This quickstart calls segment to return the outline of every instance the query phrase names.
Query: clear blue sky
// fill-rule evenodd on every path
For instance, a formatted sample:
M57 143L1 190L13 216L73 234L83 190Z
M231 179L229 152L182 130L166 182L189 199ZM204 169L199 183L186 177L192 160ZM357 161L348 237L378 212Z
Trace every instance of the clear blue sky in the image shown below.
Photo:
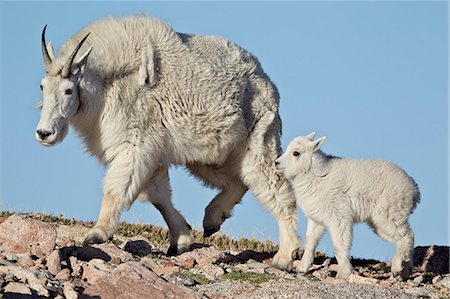
M419 184L423 200L409 220L416 234L416 245L448 244L448 11L447 2L131 2L68 2L1 2L1 76L0 81L1 153L0 210L40 212L63 215L84 220L95 220L99 212L104 168L82 150L81 142L70 133L63 143L47 149L35 141L34 132L40 115L33 105L41 98L39 83L44 74L40 38L43 26L48 23L47 40L53 41L56 49L70 36L95 19L109 15L123 16L142 12L166 20L178 31L222 36L239 44L257 56L268 74L278 87L281 95L281 114L284 130L282 141L284 149L293 137L316 130L319 136L328 135L323 151L334 155L357 158L377 158L391 160L403 167ZM242 236L278 240L276 221L263 209L249 192L234 210L234 216L223 225L224 232L235 237ZM180 168L171 168L173 200L176 206L194 227L201 227L205 207L217 192L203 187ZM394 253L394 246L382 240L363 224L355 228L352 256L388 260ZM122 219L127 221L166 225L152 205L136 202L130 211L124 213ZM330 240L327 234L318 248L333 254ZM305 219L299 210L299 233L302 238L305 232Z

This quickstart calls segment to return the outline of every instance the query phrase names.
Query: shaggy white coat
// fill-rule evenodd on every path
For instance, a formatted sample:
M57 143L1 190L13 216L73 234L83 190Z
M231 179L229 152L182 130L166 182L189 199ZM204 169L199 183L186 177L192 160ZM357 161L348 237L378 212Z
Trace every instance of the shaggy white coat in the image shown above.
M308 220L303 256L298 271L307 272L312 263L315 247L327 228L330 232L338 265L338 278L347 278L350 274L352 269L349 258L349 252L352 241L352 227L354 222L367 222L379 236L386 240L395 244L397 248L395 256L392 261L392 272L396 274L404 270L402 275L407 276L411 266L411 251L413 247L413 233L408 223L408 218L420 200L420 194L416 183L402 169L390 162L379 160L356 160L340 158L329 156L320 151L320 146L324 142L325 136L314 141L315 132L307 136L295 138L289 145L284 154L276 160L277 169L283 173L293 186L299 204Z
M42 83L44 97L38 130L53 132L44 140L37 136L41 143L49 146L63 140L69 123L85 143L87 151L108 167L104 182L104 197L98 221L86 239L86 244L106 241L117 230L121 210L130 206L138 196L152 202L161 212L170 229L171 239L170 251L179 253L188 249L192 242L189 225L172 204L168 172L169 165L185 165L188 170L207 185L221 190L205 210L204 227L206 236L216 232L249 187L261 203L277 218L280 229L280 249L274 259L274 264L283 268L292 268L293 251L298 248L296 229L296 206L294 194L285 179L276 172L273 162L280 154L281 121L278 114L279 98L278 92L255 57L235 44L218 37L177 33L167 24L155 19L141 16L120 19L109 18L95 22L82 30L63 44L56 58L50 43L47 47L52 62ZM71 76L66 79L60 76L61 70L76 46L87 33L90 33L73 62ZM69 96L64 92L69 88L74 90Z

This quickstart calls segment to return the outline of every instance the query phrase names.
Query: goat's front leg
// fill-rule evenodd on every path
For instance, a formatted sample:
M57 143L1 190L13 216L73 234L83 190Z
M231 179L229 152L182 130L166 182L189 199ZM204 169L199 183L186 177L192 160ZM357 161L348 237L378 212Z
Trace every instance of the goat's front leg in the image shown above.
M168 250L168 255L180 254L190 249L191 244L194 242L190 232L191 228L179 211L175 209L171 200L172 193L171 191L167 167L163 167L158 169L154 176L151 180L146 190L141 194L143 198L151 202L160 212L169 227L170 235L170 246Z
M83 243L83 245L102 243L111 238L118 228L120 215L123 209L131 206L150 178L155 170L158 166L159 156L151 153L145 153L144 149L130 149L121 153L114 159L109 168L106 175L104 185L104 194L98 220L94 227L91 229Z
M314 259L314 252L317 245L319 241L323 235L326 228L312 219L308 218L304 249L303 255L301 259L300 264L297 270L298 272L307 273Z

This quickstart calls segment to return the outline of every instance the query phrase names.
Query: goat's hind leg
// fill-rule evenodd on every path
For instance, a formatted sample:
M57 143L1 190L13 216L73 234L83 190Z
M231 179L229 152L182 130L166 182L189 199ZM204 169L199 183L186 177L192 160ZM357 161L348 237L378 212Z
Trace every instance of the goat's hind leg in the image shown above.
M217 188L221 190L208 205L205 209L205 214L203 222L204 233L204 237L208 237L220 230L222 223L231 216L231 211L236 204L239 203L247 188L242 182L242 181L233 174L231 169L227 169L223 167L215 167L196 163L187 165L190 172L205 183L205 185ZM231 161L227 161L227 165L235 165ZM228 158L231 160L232 157Z
M395 276L399 275L401 278L406 280L409 276L413 266L412 261L412 255L414 240L414 235L407 221L408 220L397 222L392 219L384 219L372 225L375 231L382 238L396 245L396 252L391 262L391 271Z

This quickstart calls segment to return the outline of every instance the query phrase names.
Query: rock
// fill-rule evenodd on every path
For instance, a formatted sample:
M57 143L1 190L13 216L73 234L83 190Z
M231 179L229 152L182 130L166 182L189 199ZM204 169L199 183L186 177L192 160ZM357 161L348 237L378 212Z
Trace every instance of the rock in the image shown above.
M440 275L436 275L436 276L432 278L432 284L436 285L441 279L442 281L442 276Z
M10 262L13 262L14 263L18 261L19 260L18 256L9 252L4 252L3 254L5 259Z
M47 268L50 273L54 275L61 271L61 255L59 250L54 250L51 254L47 256L46 261Z
M181 270L182 269L178 266L167 266L163 267L157 267L152 269L157 275L162 276L166 276L170 275L175 272L180 272Z
M183 266L184 266L189 269L194 268L195 264L195 259L193 258L188 258L182 261Z
M424 279L423 275L420 275L416 277L412 280L415 282L419 284L420 285L424 280Z
M136 256L140 257L144 257L151 253L152 248L150 244L144 239L133 239L125 243L124 250Z
M331 276L331 273L329 269L327 268L321 268L317 270L309 270L314 272L310 273L315 277L321 280L325 279L326 278Z
M378 270L386 269L387 265L386 267L386 263L382 262L378 262L380 263L377 263L371 266L373 269Z
M205 265L216 263L215 262L219 259L223 259L225 258L225 254L213 246L208 246L204 247L198 248L188 252L186 252L176 257L177 261L182 261L187 259L189 258L193 258L200 268L201 267Z
M195 280L194 280L187 276L179 272L173 272L167 277L166 278L169 282L177 284L181 284L185 286L193 286L196 284Z
M0 250L14 254L27 253L40 257L45 257L53 251L56 243L56 230L50 225L37 220L30 219L22 215L14 214L7 219L7 220L0 224ZM14 235L14 239L10 237Z
M82 244L90 229L90 228L80 224L76 224L74 225L60 225L56 228L57 232L57 244L62 247L67 246L73 246L76 244Z
M216 265L212 264L206 264L208 265L203 265L203 266L198 269L200 269L200 273L204 275L208 280L215 280L219 278L225 274L224 270L220 267Z
M44 287L47 283L47 279L42 271L31 270L22 268L18 266L0 266L0 273L11 274L18 280L22 282L27 282L30 287L37 291L38 295L47 296L49 295L48 290Z
M29 253L23 253L21 254L17 254L18 260L17 264L24 268L30 268L34 266L35 264L35 262L31 257Z
M329 270L336 272L338 271L338 264L332 264L328 266Z
M70 274L74 277L78 277L81 276L81 264L75 256L70 256L69 259L70 268L72 269L72 273Z
M269 267L264 270L265 273L272 274L276 276L281 277L287 279L295 279L295 276L287 272L274 267Z
M160 268L160 267L152 258L148 257L144 257L140 259L140 263L147 267L147 268L152 269L152 270L156 268Z
M8 293L13 294L19 294L28 295L32 295L32 293L30 289L26 284L18 282L10 282L5 286L4 291L6 296ZM11 298L13 297L8 297Z
M120 265L118 264L122 263L121 259L117 257L113 257L110 262L111 264L116 265Z
M447 275L443 277L437 284L438 285L442 287L445 287L450 288L450 275Z
M63 290L64 296L66 299L78 299L78 295L74 289L73 285L69 282L65 282L63 286Z
M97 280L106 276L112 271L112 267L111 269L106 262L101 259L93 259L88 262L81 265L82 271L82 279L90 284L94 284Z
M250 269L261 270L264 272L264 269L266 269L270 267L270 265L250 259L250 260L247 261L247 265L248 265Z
M55 275L55 279L62 280L69 280L71 276L70 274L70 270L67 268L61 270Z
M419 246L414 248L414 253L413 260L414 266L418 267L422 272L432 272L442 274L449 274L449 256L450 246L439 246L433 245L431 246Z
M374 278L366 277L354 274L353 272L348 278L347 281L351 283L364 284L375 284L379 281L378 280Z
M186 288L172 284L161 278L155 273L137 262L128 262L120 265L111 273L99 279L93 284L84 290L83 295L92 297L97 296L103 298L148 298L151 293L151 298L157 299L162 298L181 298L185 299L192 298L202 298L200 295Z
M329 267L331 263L331 259L329 258L327 258L322 264L323 267Z
M419 283L414 280L410 279L411 280L407 280L407 282L410 286L417 287L418 287L420 283Z

